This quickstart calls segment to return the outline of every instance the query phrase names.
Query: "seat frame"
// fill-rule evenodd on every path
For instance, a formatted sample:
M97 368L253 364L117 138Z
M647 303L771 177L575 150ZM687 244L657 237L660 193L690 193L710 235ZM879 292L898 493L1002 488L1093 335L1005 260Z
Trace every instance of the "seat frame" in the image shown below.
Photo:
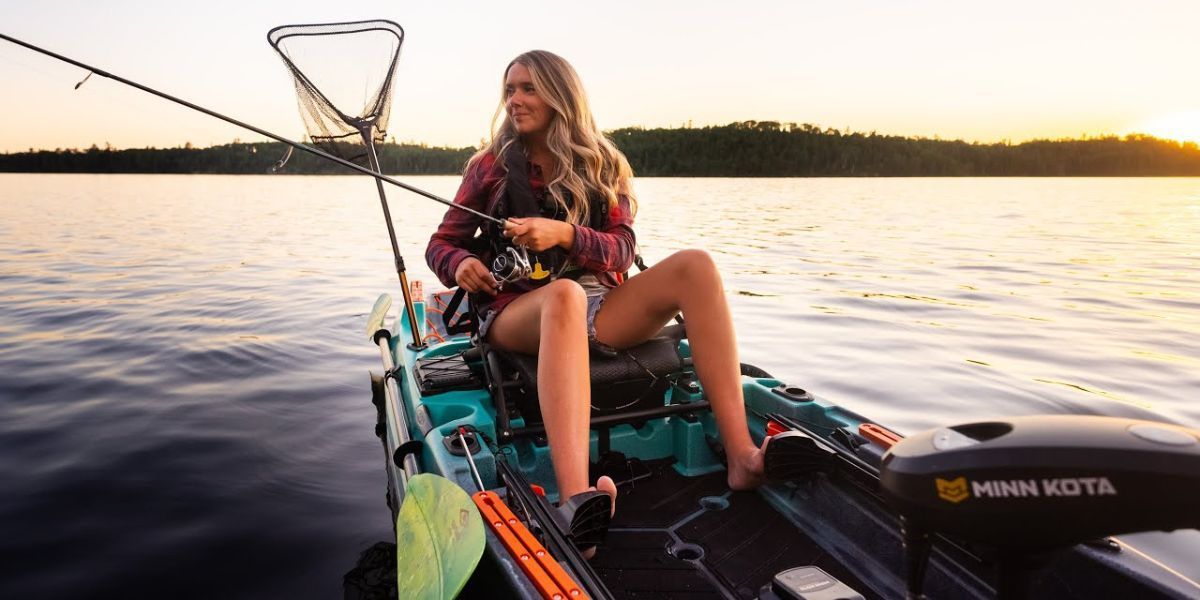
M616 387L643 396L629 406L597 413L594 409L589 426L601 432L601 452L607 452L607 429L620 424L639 424L651 419L709 410L709 401L667 403L666 396L673 386L689 387L695 385L691 358L678 357L678 368L664 372L661 368L651 372L640 364L638 354L653 345L662 345L664 338L672 341L674 350L685 335L682 325L672 325L641 345L618 351L614 355L592 352L590 357L591 373L615 372L610 361L626 361L646 371L649 376L639 381L643 384L639 389L637 380L623 379L617 381L593 378L591 385L593 398L603 397ZM530 356L517 357L513 354L476 339L484 365L484 377L496 410L496 427L500 443L521 438L545 436L545 426L539 422L528 423L534 417L529 410L536 401L536 380L530 382L513 363L518 360L537 360ZM513 422L519 415L527 424L514 427ZM662 351L651 347L649 351Z

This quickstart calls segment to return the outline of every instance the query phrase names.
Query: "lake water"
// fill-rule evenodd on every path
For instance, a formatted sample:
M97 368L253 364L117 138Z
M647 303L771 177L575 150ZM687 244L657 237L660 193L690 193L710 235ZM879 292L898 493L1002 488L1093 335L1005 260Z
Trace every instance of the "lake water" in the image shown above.
M364 318L378 292L399 293L374 184L360 177L71 175L0 174L0 532L0 597L339 597L342 577L366 546L391 537L381 448L374 435L367 371L379 368L377 350L365 339ZM641 204L636 225L644 254L651 264L678 248L705 247L720 264L735 313L742 359L903 432L998 415L1069 413L1121 415L1200 425L1200 179L644 179L636 182ZM444 210L440 205L396 189L390 198L411 277L438 287L423 264L424 244ZM451 197L458 183L455 177L405 177L411 184Z

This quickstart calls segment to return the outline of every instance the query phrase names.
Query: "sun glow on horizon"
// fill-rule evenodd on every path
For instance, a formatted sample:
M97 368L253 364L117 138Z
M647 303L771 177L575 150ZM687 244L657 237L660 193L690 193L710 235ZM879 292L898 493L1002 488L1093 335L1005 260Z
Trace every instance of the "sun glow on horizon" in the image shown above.
M1133 130L1139 133L1145 133L1155 137L1183 142L1189 142L1200 143L1200 108L1163 115L1140 123Z
M942 0L832 2L753 0L735 11L726 3L702 0L681 11L678 3L617 0L614 10L597 10L589 4L531 0L519 12L497 2L411 3L364 0L351 9L319 0L175 3L134 0L115 2L46 1L0 3L3 33L287 137L300 137L303 127L291 78L263 34L281 23L318 23L371 18L396 19L407 33L397 75L389 136L439 147L469 147L485 137L497 103L499 79L510 58L533 47L551 50L572 62L582 78L602 128L722 125L746 120L811 123L823 129L987 143L1066 139L1139 133L1200 143L1200 79L1186 76L1200 50L1194 24L1200 20L1200 3L1193 0L1050 2L1018 0L997 11L993 5ZM106 78L94 77L75 90L86 70L0 40L0 77L7 93L0 94L0 152L69 148L205 147L262 138ZM195 38L180 31L219 31L221 40L197 54ZM619 30L622 43L596 43ZM230 19L227 4L238 6L238 19ZM522 31L521 35L495 35L496 31Z

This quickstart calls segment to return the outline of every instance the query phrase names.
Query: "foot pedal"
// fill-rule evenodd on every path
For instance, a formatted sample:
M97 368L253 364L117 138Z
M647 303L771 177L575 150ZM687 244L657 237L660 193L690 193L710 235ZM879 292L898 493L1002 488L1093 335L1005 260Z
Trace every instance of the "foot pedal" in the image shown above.
M835 452L820 445L808 435L799 431L789 431L773 436L766 449L764 459L765 473L768 480L780 482L801 479L819 471L828 470L835 456Z
M577 494L562 503L554 513L555 517L559 522L560 530L566 533L568 538L581 550L602 545L606 538L611 519L612 497L601 491L590 491Z

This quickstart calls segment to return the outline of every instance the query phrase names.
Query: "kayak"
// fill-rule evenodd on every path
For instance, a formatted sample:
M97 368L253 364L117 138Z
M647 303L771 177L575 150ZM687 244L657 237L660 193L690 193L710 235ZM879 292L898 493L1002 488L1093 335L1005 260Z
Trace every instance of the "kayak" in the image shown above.
M741 366L748 421L756 443L771 435L766 455L768 483L754 491L731 491L726 483L720 436L691 364L685 326L670 327L646 344L614 356L592 354L591 476L612 475L619 488L615 514L609 517L606 502L560 502L536 403L536 357L507 355L463 333L445 333L462 309L447 306L447 292L420 297L412 310L391 311L391 296L381 295L368 320L367 335L379 347L384 373L372 375L372 392L388 472L388 502L397 530L395 586L400 598L501 597L530 598L1098 598L1195 598L1200 592L1198 584L1130 547L1114 534L1198 527L1194 499L1200 492L1200 432L1175 425L1106 417L1057 415L963 424L904 437L822 397L749 365Z
M387 31L393 36L391 68L397 59L404 31L392 21L376 21L276 27L268 35L296 78L297 90L362 135L369 168L6 35L2 39L176 103L375 178L387 225L405 308L388 326L391 296L380 296L368 318L367 337L379 348L384 372L371 380L388 479L387 501L395 527L393 595L405 598L498 597L537 598L765 598L1200 597L1200 584L1114 537L1126 533L1200 528L1200 431L1156 422L1089 416L1040 416L958 424L906 437L748 364L741 369L748 421L755 441L772 438L765 455L767 484L752 492L731 492L725 484L721 439L689 357L685 327L675 326L636 348L591 356L593 478L607 474L619 484L618 510L610 516L608 495L597 492L559 501L536 397L537 357L507 354L427 319L425 313L455 316L445 297L411 292L390 219L384 181L459 210L469 209L381 174L374 148L375 125L386 112L352 119L328 102L278 45L286 37ZM390 74L369 108L389 108ZM508 275L516 275L522 260L507 262ZM478 218L504 224L493 216L475 213Z
M376 21L277 27L268 34L304 93L361 134L370 167L288 139L103 70L0 33L2 39L168 100L375 178L405 304L389 327L390 295L379 298L368 317L367 337L379 348L384 372L371 378L388 479L387 499L396 532L392 596L411 598L490 597L547 598L686 597L743 598L1006 597L1200 597L1200 584L1112 535L1200 528L1200 431L1167 424L1092 416L1041 416L958 424L906 437L747 364L742 369L747 415L755 441L771 436L765 458L768 484L753 492L731 492L725 485L721 440L690 359L685 327L673 327L639 347L591 357L593 478L607 474L619 484L618 511L610 516L608 496L597 492L559 501L536 397L537 357L509 355L429 321L424 314L453 313L443 295L412 294L393 230L383 182L460 210L474 211L381 174L374 149L375 125L386 113L350 119L315 88L277 44L285 37L389 31L393 66L404 31L392 21ZM390 107L388 86L376 95L370 110ZM360 572L375 580L376 552ZM513 260L504 272L516 276L523 261ZM491 215L475 213L482 220L504 224ZM312 140L329 133L309 129Z

